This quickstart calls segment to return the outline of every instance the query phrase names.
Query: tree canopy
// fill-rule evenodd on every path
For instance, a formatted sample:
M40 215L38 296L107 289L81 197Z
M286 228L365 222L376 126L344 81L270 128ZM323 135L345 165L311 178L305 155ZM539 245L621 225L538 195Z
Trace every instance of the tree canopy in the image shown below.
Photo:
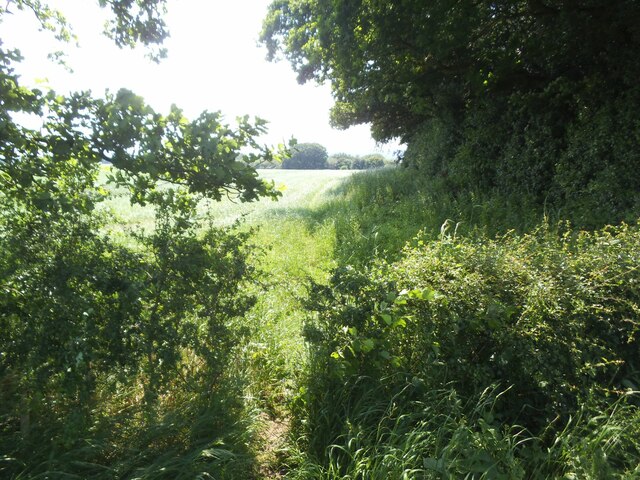
M261 36L272 60L282 55L289 60L300 81L330 82L335 100L332 112L332 123L340 128L370 122L373 136L381 142L399 136L408 146L406 162L422 168L425 175L441 175L459 183L452 188L495 188L506 193L531 195L537 202L552 201L565 206L577 199L589 201L583 216L589 216L602 205L616 216L638 204L640 160L635 146L640 136L636 110L640 96L636 80L640 74L640 65L636 53L640 45L640 6L634 0L538 0L457 2L452 0L379 2L368 0L277 0L271 3Z
M300 143L291 148L291 156L282 162L282 168L287 169L324 169L328 167L328 154L326 148L319 144L315 143Z
M166 52L162 47L163 42L169 35L163 16L166 12L166 0L96 0L99 5L110 12L111 16L105 24L104 34L111 38L119 48L133 47L140 43L149 49L149 56L156 61L165 56ZM13 9L26 10L32 12L39 22L42 29L52 31L59 40L70 41L74 36L72 27L68 23L63 12L50 6L46 0L7 0L4 7L0 5L0 21L3 21L6 13L11 13Z
M372 122L374 136L382 141L397 136L405 137L427 118L459 113L468 102L493 94L516 91L539 91L561 78L578 79L597 74L623 82L625 75L637 71L633 45L638 41L638 3L629 0L517 1L493 1L459 2L448 0L432 1L375 2L368 0L278 0L271 3L261 36L272 60L280 52L290 61L300 81L330 81L336 101L333 111L335 125L346 127L358 123Z
M129 182L135 191L134 200L144 203L149 190L156 181L163 181L186 187L190 193L220 199L224 193L237 195L243 200L252 200L261 195L277 195L272 187L260 181L251 165L259 160L272 160L274 152L257 144L256 137L266 131L266 122L258 118L252 123L248 116L238 119L235 129L224 123L220 112L204 112L196 121L189 121L176 106L167 116L157 113L133 92L122 90L103 99L96 99L87 92L78 92L66 97L52 92L22 87L12 65L21 60L20 52L0 49L0 180L4 192L26 199L30 188L46 195L55 195L58 184L55 175L78 175L81 170L60 170L65 161L93 169L102 162L110 162L119 169L118 182ZM113 15L106 32L120 46L161 44L168 34L161 16L165 8L165 0L112 1L100 0L100 6L111 8ZM0 21L4 21L9 8L31 9L42 25L64 39L70 39L69 28L63 14L38 1L12 0L0 12ZM16 121L16 113L34 114L42 119L42 128L31 129ZM250 149L243 156L243 163L236 160L241 149Z

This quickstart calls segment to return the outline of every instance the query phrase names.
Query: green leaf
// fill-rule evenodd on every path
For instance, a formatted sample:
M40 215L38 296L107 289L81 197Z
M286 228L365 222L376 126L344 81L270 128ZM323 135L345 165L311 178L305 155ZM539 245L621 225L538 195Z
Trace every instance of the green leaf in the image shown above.
M431 301L435 300L436 296L436 291L431 288L426 288L422 290L421 295L421 299L425 301Z
M406 319L406 317L400 317L393 323L392 327L395 328L397 327L406 328L407 324Z
M371 351L375 348L375 343L374 339L368 338L361 341L360 350L365 353L369 353Z

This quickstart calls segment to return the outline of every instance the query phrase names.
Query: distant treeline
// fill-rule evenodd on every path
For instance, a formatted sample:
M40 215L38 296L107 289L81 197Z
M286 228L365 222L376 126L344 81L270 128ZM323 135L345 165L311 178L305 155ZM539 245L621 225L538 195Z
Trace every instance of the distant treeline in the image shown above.
M395 161L384 156L378 153L374 153L361 156L344 153L338 153L329 155L325 147L317 143L300 143L291 148L290 157L285 159L281 163L275 162L263 162L259 168L307 169L320 169L361 170L380 168L390 165L394 165Z

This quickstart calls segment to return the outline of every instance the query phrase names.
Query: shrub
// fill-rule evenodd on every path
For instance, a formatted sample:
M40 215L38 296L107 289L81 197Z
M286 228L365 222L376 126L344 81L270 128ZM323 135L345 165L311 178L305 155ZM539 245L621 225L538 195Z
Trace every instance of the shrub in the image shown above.
M365 411L373 405L365 392L376 387L376 401L389 401L408 384L421 386L422 391L450 390L465 404L473 405L484 391L498 386L500 391L491 410L492 428L521 426L540 441L540 448L547 449L579 412L588 424L624 393L638 389L640 378L637 361L639 348L640 275L637 266L640 255L640 226L624 226L588 233L560 235L545 228L528 235L509 234L493 241L483 237L474 241L448 236L445 226L440 241L424 241L419 238L406 248L403 259L393 263L378 262L367 269L338 268L328 286L314 285L309 306L315 315L306 328L306 336L312 347L312 360L304 397L310 451L317 455L353 427L355 411ZM637 399L630 399L630 412L637 418ZM621 451L627 469L633 455ZM368 387L354 388L364 378L370 379ZM617 460L602 460L613 469ZM385 385L377 385L381 377L387 378ZM526 467L535 471L535 459ZM399 411L411 407L396 404ZM361 428L373 426L364 420ZM629 448L637 452L637 442Z
M248 201L263 195L277 196L273 187L260 180L252 166L259 158L274 158L271 151L259 147L253 137L263 131L263 121L254 125L241 118L234 129L220 123L220 114L205 113L190 123L175 106L167 116L158 115L139 98L124 89L99 101L84 93L59 96L21 89L11 78L9 96L21 95L22 111L46 112L44 127L34 131L15 123L5 114L8 128L4 146L13 154L0 164L0 448L0 470L4 476L30 476L119 477L112 469L128 454L134 468L152 456L162 465L162 454L168 451L204 450L202 432L190 429L202 418L208 418L208 428L226 430L221 427L237 410L230 398L237 395L224 375L239 333L231 326L254 302L244 287L255 278L248 257L254 249L247 245L247 234L212 228L197 214L200 199L219 200L225 195ZM122 243L106 235L105 220L95 207L109 194L97 181L107 158L112 164L108 181L128 192L131 203L155 209L155 228L152 233L134 232ZM243 163L237 160L240 148L254 148ZM145 432L159 425L159 437L145 440ZM204 461L203 471L219 467L218 461ZM227 414L221 415L219 405L228 402ZM181 422L164 422L173 415Z

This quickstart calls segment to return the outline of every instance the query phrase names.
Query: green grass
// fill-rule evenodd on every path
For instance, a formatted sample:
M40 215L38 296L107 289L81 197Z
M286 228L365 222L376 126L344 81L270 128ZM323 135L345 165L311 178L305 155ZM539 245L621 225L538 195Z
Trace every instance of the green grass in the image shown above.
M312 209L320 206L329 198L342 180L351 176L354 172L341 170L259 170L259 175L267 181L273 181L282 193L282 197L277 201L263 199L257 202L243 203L229 199L218 202L203 203L199 210L201 215L210 217L216 226L229 226L243 217L250 226L285 218L290 219L294 211ZM106 185L110 192L109 198L101 205L101 209L115 214L118 220L110 226L114 232L121 232L129 228L140 227L147 229L154 228L154 214L151 208L130 205L128 194L125 190L112 188ZM107 182L105 174L102 182Z
M225 201L202 206L199 213L218 226L253 230L252 242L261 248L254 265L264 272L259 284L250 286L258 301L241 322L246 333L228 375L243 393L242 406L234 404L235 420L215 434L224 439L218 445L207 437L206 416L201 436L193 448L169 450L170 458L156 457L153 450L144 450L129 460L141 478L164 478L158 469L169 468L166 478L212 453L222 478L280 478L278 472L285 470L293 479L480 478L588 478L640 478L640 471L631 464L640 451L637 399L635 395L606 406L581 404L575 415L552 421L542 433L498 421L509 386L490 384L485 391L466 394L449 383L425 387L435 376L417 369L430 356L431 347L419 350L426 333L420 330L412 340L405 332L394 334L390 353L415 351L404 372L385 366L378 372L375 357L356 377L336 375L331 341L347 338L343 326L354 320L369 307L379 308L383 301L376 298L375 281L360 299L352 292L324 303L325 312L308 312L313 283L337 289L331 282L334 269L353 264L355 277L377 279L383 261L392 268L407 268L392 281L409 289L411 281L429 290L432 280L447 286L440 289L452 298L469 290L469 311L463 317L484 319L489 310L473 308L503 295L502 283L517 263L503 262L506 273L497 276L495 291L485 299L481 294L491 285L481 274L494 272L494 256L480 257L478 252L495 242L507 258L526 258L517 248L527 234L543 227L551 239L578 234L566 226L553 228L560 218L525 199L504 198L489 192L451 192L444 181L417 178L410 170L390 169L374 172L264 170L259 173L276 184L283 194L279 201L264 200L246 204ZM154 219L152 210L129 205L125 193L116 190L102 208L112 211L116 219L108 228L116 236L136 228L153 229ZM420 265L440 261L434 251L450 251L460 256L450 265L442 260L442 279ZM613 268L597 250L591 255L595 268L582 263L591 280ZM545 261L558 262L558 271L566 272L565 251L532 249ZM328 327L315 338L303 336L303 328L324 315ZM446 279L469 262L468 275L457 283ZM291 425L290 437L281 431L277 440L268 437L282 424ZM150 444L158 443L154 431L135 433ZM371 333L376 342L386 341L375 324ZM454 307L441 310L454 313L465 303L456 298ZM631 309L638 307L629 295L625 300ZM480 331L477 342L486 342L486 334ZM546 297L540 300L541 308L552 301ZM538 297L530 294L521 304ZM574 298L569 285L566 298ZM445 337L457 342L455 333ZM530 278L531 271L517 278Z

